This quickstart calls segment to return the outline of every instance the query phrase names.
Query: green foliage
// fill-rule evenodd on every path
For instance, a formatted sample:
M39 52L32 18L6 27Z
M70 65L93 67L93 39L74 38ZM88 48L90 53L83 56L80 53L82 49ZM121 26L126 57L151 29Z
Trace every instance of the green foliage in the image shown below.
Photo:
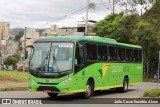
M20 38L23 37L24 33L25 32L21 31L15 36L14 40L16 41L20 41Z
M153 89L149 90L146 90L143 95L143 97L160 97L160 89Z
M41 37L44 31L44 29L37 29L37 32L39 32L39 34Z
M143 78L143 82L152 82L152 79L154 78Z
M126 16L125 17L123 13L115 14L111 13L113 14L111 14L104 18L106 19L100 21L96 23L95 28L95 30L98 35L107 37L115 39L120 42L129 43L133 42L132 41L133 36L132 35L132 31L135 27L137 22L140 20L140 16L136 14Z
M133 35L134 35L139 38L138 39L137 43L142 46L147 48L151 48L147 46L150 46L152 43L153 42L157 39L154 37L154 33L155 35L153 28L151 24L143 21L141 21L137 23L136 27L133 31Z
M135 36L136 40L135 39L136 44L138 44L142 46L143 49L144 63L145 61L144 65L146 77L149 77L149 74L153 74L152 75L154 74L149 71L156 71L156 69L152 69L152 68L156 68L156 59L159 59L157 58L158 54L157 56L157 51L159 47L157 39L158 37L157 33L159 33L155 31L151 23L146 22L142 21L141 21L137 23L136 27L133 31L133 35Z
M144 76L148 78L149 77L153 77L154 73L157 71L158 61L158 56L157 51L160 50L160 5L160 0L157 0L157 3L153 5L153 7L149 10L148 10L141 16L140 16L136 14L125 15L124 13L114 14L113 13L105 17L106 18L100 21L95 24L95 30L97 34L97 35L105 37L107 37L115 39L119 42L135 44L141 45L143 49L144 70ZM130 0L136 4L142 4L140 5L147 3L143 0ZM148 1L152 3L154 1Z
M115 4L116 4L124 8L123 12L128 15L129 14L133 14L138 13L139 7L139 6L136 5L141 5L142 8L146 10L147 10L148 6L147 8L148 4L148 3L153 5L154 4L154 0L115 0Z
M11 65L15 65L18 61L18 56L16 55L12 55L14 56L9 56L4 60L4 64L10 66Z

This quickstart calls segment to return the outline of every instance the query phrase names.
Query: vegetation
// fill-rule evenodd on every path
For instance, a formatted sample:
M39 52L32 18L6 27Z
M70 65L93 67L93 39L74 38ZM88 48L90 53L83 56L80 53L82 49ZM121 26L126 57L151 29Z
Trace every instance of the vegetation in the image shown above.
M153 5L151 9L147 10L146 11L142 16L139 15L134 13L128 14L124 14L126 13L122 12L118 14L113 13L107 16L102 20L96 23L95 26L95 30L97 34L98 35L115 39L119 42L128 43L134 44L141 45L143 49L144 69L144 76L147 78L151 77L152 78L154 74L157 70L158 62L158 53L157 53L160 48L160 8L159 10L160 4L160 0L157 0L156 4ZM140 4L141 5L145 5L145 0L129 0L131 1L130 3ZM153 1L152 0L149 2L153 3ZM120 3L120 1L116 1L119 3Z
M0 82L6 82L4 81L11 82L23 82L27 83L28 81L28 72L24 72L12 71L0 71Z
M160 89L152 89L150 90L146 90L144 94L143 93L143 97L160 97Z
M25 32L21 31L15 36L14 40L20 42L20 38L23 37L24 33Z
M15 69L16 65L16 64L19 60L19 57L16 53L15 55L9 56L4 60L4 64L7 66L8 66L12 65Z
M152 82L153 78L143 78L143 82Z

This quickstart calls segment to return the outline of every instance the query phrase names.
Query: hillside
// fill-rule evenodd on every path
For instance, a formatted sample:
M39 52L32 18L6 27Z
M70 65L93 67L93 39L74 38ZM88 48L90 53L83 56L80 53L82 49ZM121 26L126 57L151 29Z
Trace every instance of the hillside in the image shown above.
M20 31L24 31L24 28L12 28L14 29L10 29L10 33L13 35L17 35Z

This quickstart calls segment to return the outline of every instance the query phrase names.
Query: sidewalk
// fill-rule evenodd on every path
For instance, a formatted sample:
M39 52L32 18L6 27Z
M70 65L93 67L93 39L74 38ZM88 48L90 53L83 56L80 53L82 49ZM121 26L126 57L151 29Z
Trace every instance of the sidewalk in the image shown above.
M10 83L6 82L8 83L0 83L0 91L17 91L24 90L28 90L28 83Z

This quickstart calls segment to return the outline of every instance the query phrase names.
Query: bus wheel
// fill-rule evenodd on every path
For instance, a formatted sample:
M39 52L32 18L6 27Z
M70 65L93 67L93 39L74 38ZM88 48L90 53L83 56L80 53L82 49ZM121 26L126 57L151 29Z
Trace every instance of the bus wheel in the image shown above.
M124 78L123 83L123 87L120 87L119 90L120 92L125 93L128 89L128 79L126 78Z
M55 98L56 96L57 98L58 93L48 93L49 97Z
M87 99L88 98L89 98L93 95L94 91L94 87L92 82L88 80L88 83L87 81L85 92L81 93L82 97Z

